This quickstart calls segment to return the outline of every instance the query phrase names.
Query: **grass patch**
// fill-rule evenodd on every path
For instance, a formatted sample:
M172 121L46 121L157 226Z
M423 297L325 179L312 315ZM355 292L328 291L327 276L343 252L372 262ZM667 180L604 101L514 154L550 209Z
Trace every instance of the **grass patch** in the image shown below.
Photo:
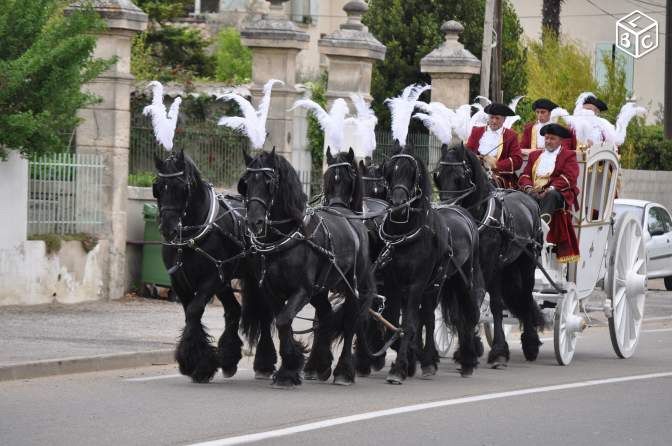
M45 243L47 255L51 255L59 252L64 241L80 241L84 250L88 253L96 247L98 243L98 238L93 235L84 233L74 234L55 234L45 234L33 235L28 237L29 240L40 240Z

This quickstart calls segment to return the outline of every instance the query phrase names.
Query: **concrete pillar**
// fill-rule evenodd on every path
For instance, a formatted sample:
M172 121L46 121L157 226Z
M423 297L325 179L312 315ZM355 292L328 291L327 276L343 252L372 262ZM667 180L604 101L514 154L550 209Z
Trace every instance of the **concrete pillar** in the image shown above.
M421 71L430 75L432 79L432 85L431 96L433 101L438 101L450 108L455 108L469 102L469 80L474 75L480 73L480 61L458 41L459 35L465 28L458 22L451 20L442 24L441 31L445 33L445 42L438 48L431 52L421 60Z
M95 153L103 155L105 166L102 207L105 220L104 226L98 236L109 240L109 267L105 273L103 291L103 295L111 299L123 298L125 287L126 216L127 196L128 163L130 132L130 94L133 77L130 73L131 43L135 34L145 30L147 25L147 15L129 0L91 0L95 9L107 23L107 29L99 35L94 55L97 58L117 58L116 64L83 88L103 99L98 103L78 111L83 123L77 128L76 143L78 153ZM70 8L79 8L79 2L73 4Z
M309 35L299 30L294 23L289 21L282 5L289 0L267 0L271 3L269 13L241 30L242 43L252 50L252 75L253 85L251 89L255 104L258 104L263 94L263 86L269 79L277 79L283 81L285 86L274 86L267 124L269 134L265 147L269 151L274 145L277 151L292 160L295 136L294 129L294 113L288 113L299 93L296 88L296 59L299 51L308 47Z
M373 63L378 60L385 60L386 47L375 38L361 22L362 16L369 8L363 0L353 0L344 5L343 9L347 15L347 21L336 31L318 40L319 53L328 57L328 74L327 97L329 104L338 97L347 98L350 93L360 93L366 100L371 100L370 92Z
M350 93L358 93L368 101L373 100L370 94L373 65L375 61L384 60L387 48L375 38L362 23L362 16L369 8L363 0L352 0L344 5L343 9L347 15L347 21L336 31L322 38L318 42L319 53L328 57L328 80L326 96L329 108L335 99L342 98L348 99ZM355 126L345 126L345 142L347 146L356 148L358 142L355 137ZM356 113L350 102L351 112Z
M27 240L28 192L29 177L28 172L28 161L16 150L7 150L7 160L0 159L0 220L3 224L0 233L0 256L9 255L7 250L14 248ZM0 273L2 273L2 267L0 267Z

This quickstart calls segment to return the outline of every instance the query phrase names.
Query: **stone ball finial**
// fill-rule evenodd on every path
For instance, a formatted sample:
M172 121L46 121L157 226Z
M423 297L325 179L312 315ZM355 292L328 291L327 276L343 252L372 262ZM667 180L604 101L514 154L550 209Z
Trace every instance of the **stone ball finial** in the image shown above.
M440 28L443 33L447 35L450 34L459 34L464 30L464 26L460 23L454 20L450 20L445 22L444 22Z
M344 5L343 9L347 15L347 22L341 25L341 29L347 29L361 31L365 29L364 25L362 23L362 15L368 11L368 5L364 1L360 0L352 0Z

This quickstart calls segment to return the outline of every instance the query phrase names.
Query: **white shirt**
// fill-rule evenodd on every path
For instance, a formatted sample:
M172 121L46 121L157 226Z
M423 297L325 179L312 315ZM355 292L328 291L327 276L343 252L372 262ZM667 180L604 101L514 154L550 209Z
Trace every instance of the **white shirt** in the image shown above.
M552 152L546 148L540 156L536 171L536 176L548 176L554 171L557 158L562 149L563 148L559 147Z
M546 125L550 123L550 121L545 123L538 122L535 124L536 134L537 132L536 143L537 149L545 149L545 138L540 132L542 128Z
M478 151L480 155L497 157L497 155L504 130L503 126L495 131L491 130L490 126L486 126L486 129L481 138L479 144Z

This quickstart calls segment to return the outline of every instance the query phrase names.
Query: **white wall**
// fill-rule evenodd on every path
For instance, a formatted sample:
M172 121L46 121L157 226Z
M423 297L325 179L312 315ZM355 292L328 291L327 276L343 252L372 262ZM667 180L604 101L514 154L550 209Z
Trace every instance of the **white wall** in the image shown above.
M10 151L7 161L0 161L0 250L15 247L27 239L27 214L28 192L28 162L15 151Z
M647 200L659 203L663 205L668 209L672 210L672 171L654 171L632 170L624 169L622 172L622 187L621 194L622 198L638 199Z
M584 0L571 0L563 3L561 11L561 33L581 43L585 50L594 57L596 44L615 41L617 20L635 10L639 10L657 20L659 25L659 47L634 62L633 92L639 104L650 108L650 112L658 111L658 104L663 104L664 96L665 22L665 8L651 6L630 0L591 0L599 8ZM541 32L541 0L510 0L518 15L526 36L539 40ZM656 0L655 3L664 3L664 0ZM650 113L649 120L653 119Z

